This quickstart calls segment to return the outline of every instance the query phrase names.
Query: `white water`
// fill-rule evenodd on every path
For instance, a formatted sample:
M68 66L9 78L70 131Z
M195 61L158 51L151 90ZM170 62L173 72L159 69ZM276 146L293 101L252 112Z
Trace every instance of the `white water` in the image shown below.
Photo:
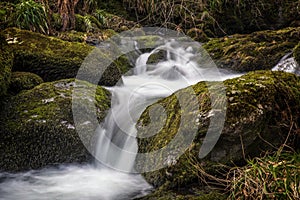
M296 75L300 75L300 67L296 61L295 60L293 56L292 58L292 53L289 53L285 55L272 70L275 71L283 71L296 74Z
M9 174L4 173L0 174L0 200L78 200L110 200L114 199L125 200L146 194L146 190L150 188L148 184L144 181L140 175L134 175L118 172L104 168L100 169L90 165L85 166L62 166L59 168L47 168L40 170L30 171L25 173Z

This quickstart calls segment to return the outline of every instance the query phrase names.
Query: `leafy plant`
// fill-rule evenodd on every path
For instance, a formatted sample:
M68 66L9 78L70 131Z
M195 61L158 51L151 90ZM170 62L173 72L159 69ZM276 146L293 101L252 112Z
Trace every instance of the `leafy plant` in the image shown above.
M47 21L47 15L45 9L43 5L32 0L23 0L18 4L16 5L15 12L15 22L16 26L22 29L26 29L34 31L41 32L47 34L49 31L49 29Z
M105 15L105 11L100 9L96 9L93 14L94 18L95 16L96 18L101 24L105 24L106 22Z
M83 17L84 22L86 29L87 32L91 31L93 27L92 28L92 23L89 16L87 16L87 15Z

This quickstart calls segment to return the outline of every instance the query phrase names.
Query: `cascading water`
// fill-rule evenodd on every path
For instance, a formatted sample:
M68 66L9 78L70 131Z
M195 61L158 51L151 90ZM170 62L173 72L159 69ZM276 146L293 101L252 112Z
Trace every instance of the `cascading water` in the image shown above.
M103 125L98 131L100 136L96 156L101 162L110 167L121 171L130 172L134 172L134 163L136 155L138 149L136 139L136 130L135 126L138 119L142 112L146 107L159 99L170 95L174 92L180 89L196 83L202 80L223 80L237 76L229 73L220 73L216 70L212 70L208 68L201 68L195 60L195 53L192 47L181 47L174 41L170 41L163 45L158 47L149 53L145 53L137 58L133 75L122 77L122 85L109 88L112 93L112 108ZM147 64L149 57L160 52L166 54L164 60L154 64Z
M300 67L297 62L296 62L294 57L292 57L292 52L287 54L278 62L278 64L271 70L276 71L283 71L293 73L297 75L300 75Z
M51 200L55 199L64 200L78 199L91 200L130 199L146 194L150 187L140 175L119 172L121 171L130 172L134 172L134 163L136 154L138 149L135 137L136 133L135 124L143 110L149 105L159 99L167 96L180 89L203 80L223 80L241 75L224 72L215 71L203 66L197 62L197 52L191 47L183 47L179 45L174 41L170 41L147 53L141 54L136 60L136 65L132 75L122 76L122 84L109 88L112 94L112 107L103 124L97 129L98 137L98 141L96 151L96 157L101 163L79 166L72 165L55 168L48 168L16 174L0 173L0 200ZM148 62L149 58L160 52L164 52L165 56L161 61L150 64Z

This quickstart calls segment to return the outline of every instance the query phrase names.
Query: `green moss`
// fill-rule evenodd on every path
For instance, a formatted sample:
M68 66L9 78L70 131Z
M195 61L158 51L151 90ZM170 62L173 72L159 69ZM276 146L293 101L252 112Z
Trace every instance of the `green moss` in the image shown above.
M67 78L74 78L77 74L77 72L84 60L95 48L85 44L74 42L67 42L53 37L49 37L36 33L12 28L4 31L7 37L15 38L18 41L9 45L15 53L13 71L23 71L35 73L41 77L45 81L52 81ZM127 59L121 60L112 60L109 69L116 72L113 80L107 71L108 77L102 77L111 82L100 81L100 84L105 85L113 85L121 78L121 72L125 71L124 69L130 69L131 67ZM97 62L103 62L113 56L105 49L101 51L97 51ZM101 69L95 68L90 72L89 76L94 76L98 75L98 71L105 70Z
M5 39L6 39L1 33L0 36L0 100L5 94L6 96L7 91L10 81L11 71L13 63L13 56L12 52Z
M137 42L141 47L153 49L153 47L155 47L162 42L161 41L162 38L158 36L154 35L147 35L143 36L143 35L138 37Z
M65 42L61 40L52 37L48 37L40 34L13 28L3 31L9 37L15 38L18 42L10 45L14 52L15 57L13 70L18 71L26 71L31 72L37 74L42 77L46 81L51 81L60 79L65 78L71 78L75 76L83 60L94 48L87 45L76 43Z
M184 154L177 160L168 164L165 168L158 170L144 173L144 177L148 182L156 187L163 187L168 190L184 187L190 184L198 184L200 188L206 184L204 180L209 181L211 184L219 182L212 178L224 178L222 176L227 169L224 165L242 164L245 162L244 158L257 156L262 152L268 150L272 150L284 143L288 133L292 139L297 133L297 126L292 125L298 123L300 106L300 78L292 74L282 72L263 71L251 72L239 78L231 79L224 82L226 89L227 103L226 118L221 136L213 150L203 159L199 159L198 154L210 122L211 101L209 96L214 93L216 97L216 104L222 101L222 96L218 97L221 87L217 82L210 83L208 92L208 86L205 82L201 82L195 85L177 92L174 94L148 107L141 116L137 124L138 136L154 135L150 137L138 139L139 152L144 153L162 149L161 155L153 158L155 162L162 163L166 163L171 155L172 158L174 152L162 148L169 144L178 133L179 127L183 134L191 134L191 128L186 125L194 121L199 123L197 134L189 148L185 149ZM183 101L188 107L193 106L199 109L196 119L194 113L187 113L182 117L185 108L181 106L177 99L179 96L185 99ZM195 105L191 98L191 88L195 93L200 104ZM179 149L184 143L185 138L181 138L175 145L175 149ZM158 105L164 107L166 116L165 124L161 125L163 119L162 112ZM135 168L142 170L143 163L138 162ZM288 141L290 147L296 147L293 141ZM151 119L148 115L151 109ZM214 175L212 177L206 175L208 174Z
M103 30L99 30L96 32L88 32L68 31L56 33L58 34L54 37L56 37L62 40L70 42L84 42L89 43L89 40L94 40L99 43L104 41L110 38L116 34L117 33L110 29L105 29Z
M85 32L69 31L65 31L67 32L59 32L56 37L62 40L70 42L84 42L86 37L87 37L87 33Z
M300 64L300 42L294 49L293 55L295 59L299 66Z
M81 162L87 162L91 157L74 128L72 109L72 92L74 83L74 79L67 79L54 82L43 83L30 90L23 91L17 95L7 99L0 116L0 145L1 153L0 170L14 171L34 169L50 165L55 165L64 163ZM98 86L96 91L96 95L94 101L97 108L97 116L100 122L103 120L110 106L110 93ZM80 112L90 112L90 108L86 107L88 99L86 97L90 91L84 88L93 86L85 82L81 82L82 86L82 98L78 97L80 101ZM96 130L93 124L85 124L83 128L89 132L88 130ZM91 134L84 137L91 139Z
M227 37L216 39L212 39L207 43L202 46L209 52L209 53L214 60L218 67L231 69L236 71L243 72L265 69L270 69L275 66L284 55L292 50L297 43L299 42L300 38L299 32L300 28L287 28L282 30L272 31L263 31L257 32L247 35L234 35Z
M23 90L27 90L31 89L40 84L44 82L43 81L42 78L35 74L27 72L13 72L12 74L10 83L9 88L9 92L13 94L16 94Z

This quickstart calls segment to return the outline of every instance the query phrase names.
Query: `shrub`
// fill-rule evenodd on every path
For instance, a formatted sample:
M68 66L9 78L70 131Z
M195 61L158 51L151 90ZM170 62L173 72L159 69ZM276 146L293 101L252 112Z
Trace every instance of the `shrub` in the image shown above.
M15 16L15 22L16 26L22 29L24 29L45 33L45 34L49 32L49 28L47 22L47 15L45 9L43 5L32 0L23 0L18 4L16 5Z

